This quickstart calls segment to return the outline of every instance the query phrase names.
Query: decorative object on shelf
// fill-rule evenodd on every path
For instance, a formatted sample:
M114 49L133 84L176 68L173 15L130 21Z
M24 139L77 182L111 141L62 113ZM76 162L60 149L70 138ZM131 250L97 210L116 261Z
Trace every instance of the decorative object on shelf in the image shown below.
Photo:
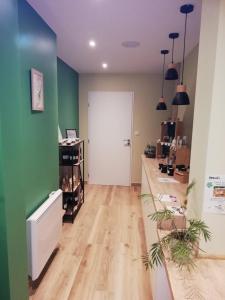
M167 164L163 164L161 167L161 173L167 173Z
M176 138L179 135L181 135L183 130L183 123L179 121L174 122L170 121L165 121L161 123L161 139L162 141L164 136L168 136L170 140L171 139L172 139L171 143L175 137Z
M177 147L175 154L176 156L176 165L183 165L187 168L189 165L190 167L190 154L191 156L190 148L189 148L186 146L180 146L182 147ZM173 153L171 150L171 154ZM181 140L182 142L182 139Z
M183 14L185 14L185 23L184 38L183 53L182 70L181 75L181 79L180 84L177 85L176 94L172 102L172 105L188 105L190 104L189 97L186 91L186 85L183 84L184 71L185 63L185 59L186 41L187 23L187 16L194 10L194 6L192 4L189 4L181 6L180 11Z
M163 166L163 163L161 161L159 164L159 170L161 170Z
M163 62L162 79L162 94L160 100L159 98L159 102L156 107L156 110L167 110L167 108L164 97L164 82L165 78L164 80L165 66L165 57L169 52L169 50L161 50L161 54L163 55Z
M173 140L172 139L172 143L170 147L170 148L172 151L176 151L176 146L177 144L175 136Z
M156 157L159 159L163 159L168 158L167 164L175 165L184 165L187 169L190 165L190 149L187 144L187 136L183 136L183 122L178 120L176 121L167 121L161 122L161 138L157 140L156 147ZM184 181L188 180L188 173L187 176L182 177ZM173 163L169 163L170 160ZM174 171L174 177L176 172ZM172 171L169 173L172 174Z
M187 146L187 136L183 136L182 142L182 146Z
M177 80L179 76L178 75L177 69L176 68L176 64L174 64L174 44L175 38L176 40L179 36L179 33L170 33L169 36L170 39L172 39L172 58L171 62L168 66L168 69L165 76L165 80Z
M168 176L173 176L174 174L174 170L173 166L168 166L167 171Z
M148 144L145 149L144 153L147 158L155 158L156 156L156 147L152 145Z
M71 139L77 139L79 135L78 132L78 130L76 129L66 129L66 138Z
M211 237L211 233L205 222L199 219L186 219L186 210L187 198L191 190L195 184L193 181L187 188L186 192L184 205L181 207L166 207L164 204L164 209L157 211L150 216L152 220L157 222L158 229L165 230L170 230L170 232L160 238L158 242L152 244L151 250L144 255L143 254L142 259L147 269L157 267L163 264L165 260L170 260L175 263L176 266L180 268L185 268L190 271L195 267L195 260L199 252L202 251L199 247L199 242L200 238L204 238L205 242L210 241ZM150 197L154 199L153 195L142 195Z
M32 104L32 110L35 111L44 111L44 88L43 77L43 73L40 72L33 68L31 70L31 86Z

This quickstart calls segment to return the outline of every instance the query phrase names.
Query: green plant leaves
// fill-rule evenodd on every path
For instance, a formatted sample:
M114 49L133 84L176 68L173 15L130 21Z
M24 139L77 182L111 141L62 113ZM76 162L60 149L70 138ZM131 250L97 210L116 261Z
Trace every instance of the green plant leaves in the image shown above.
M180 230L175 227L171 230L169 234L165 235L159 242L153 244L150 250L147 254L142 257L143 262L147 268L149 267L153 268L158 266L162 264L165 258L164 254L165 249L170 255L171 260L180 268L184 268L185 267L189 270L195 266L195 261L196 249L202 250L198 248L198 243L202 235L205 241L209 241L211 238L211 233L207 225L202 221L197 219L192 219L188 221L189 225L187 228ZM154 221L160 222L164 220L174 220L174 216L172 212L167 209L163 209L165 210L158 211L151 215L151 219Z
M193 257L192 256L193 249L192 245L191 245L185 241L181 241L177 240L173 245L171 248L171 259L180 267L182 267L188 265L192 265Z
M170 220L174 219L174 213L169 210L165 208L166 209L157 211L153 214L149 215L151 218L151 220L159 222L166 220Z
M149 252L142 256L142 260L147 269L149 267L153 268L163 264L164 258L164 251L167 251L170 255L171 260L179 267L181 268L185 267L189 270L195 266L196 249L202 251L198 246L199 241L202 236L206 242L210 240L212 236L207 225L202 220L194 219L187 220L187 228L181 230L176 227L174 219L175 219L174 213L170 210L166 208L162 210L157 211L149 216L154 221L159 223L167 220L171 220L172 227L173 229L156 243L153 243L151 248ZM188 196L193 188L196 182L194 180L188 185L185 196ZM143 194L139 197L144 198L150 198L154 201L154 196L151 194ZM185 200L184 207L186 207L187 202L187 198ZM186 220L186 216L184 215L184 216Z
M152 247L150 251L151 256L151 260L152 266L157 266L162 265L164 257L163 250L160 242L159 242L152 244Z
M140 195L139 194L138 198L143 199L144 199L144 203L145 202L149 201L149 197L151 200L155 200L155 198L153 194L149 193L147 194L145 193Z
M149 193L148 194L144 193L146 194L142 194L137 197L140 198L147 198L145 197L153 198L154 200L154 198L153 194Z
M150 261L149 253L147 251L145 254L141 256L142 261L146 268L146 271L149 267L150 265L152 268L152 265Z
M157 267L163 264L164 256L162 247L159 241L158 243L156 243L152 244L152 246L149 252L142 256L142 260L147 270L149 267L154 268L155 266Z
M211 231L210 233L209 228L204 222L204 221L196 219L192 219L188 221L190 225L187 230L187 235L188 235L193 238L194 238L195 235L195 241L201 237L202 235L206 242L210 240L211 240Z
M196 182L194 179L188 186L186 190L186 196L188 196L193 188L195 186Z

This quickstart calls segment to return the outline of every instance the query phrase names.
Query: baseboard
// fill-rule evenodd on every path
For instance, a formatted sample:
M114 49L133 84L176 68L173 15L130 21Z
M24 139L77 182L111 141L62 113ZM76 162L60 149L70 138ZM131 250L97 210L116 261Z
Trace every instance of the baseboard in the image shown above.
M136 186L140 187L141 185L141 183L131 183L131 186Z

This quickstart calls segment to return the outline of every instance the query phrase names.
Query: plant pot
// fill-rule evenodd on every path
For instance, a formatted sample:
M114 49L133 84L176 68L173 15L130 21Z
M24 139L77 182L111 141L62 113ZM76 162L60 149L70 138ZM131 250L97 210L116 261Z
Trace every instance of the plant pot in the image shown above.
M186 235L186 231L181 230L180 232L178 229L178 232L172 232L171 235L173 235L174 241L175 243L176 239L178 241L184 241L185 235ZM193 249L191 253L192 253L193 258L197 258L199 254L199 241L191 245L193 245Z
M186 227L186 223L185 216L178 211L179 207L177 207L177 211L175 213L175 208L171 206L167 206L167 210L168 209L174 212L174 220L172 221L171 219L167 220L164 220L160 222L157 222L157 228L163 230L167 230L169 231L174 229L174 227L173 223L175 224L176 228L181 229L185 229Z

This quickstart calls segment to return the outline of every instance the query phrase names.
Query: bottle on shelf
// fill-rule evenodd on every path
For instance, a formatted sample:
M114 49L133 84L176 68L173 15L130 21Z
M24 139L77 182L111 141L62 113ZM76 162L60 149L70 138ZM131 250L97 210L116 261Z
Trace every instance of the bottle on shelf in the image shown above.
M72 188L73 190L72 178L70 176L69 181L69 191L72 192L73 191Z
M65 178L66 183L65 188L65 192L69 192L69 178L67 174Z
M64 176L62 179L62 181L61 188L64 193L66 189L66 180Z

